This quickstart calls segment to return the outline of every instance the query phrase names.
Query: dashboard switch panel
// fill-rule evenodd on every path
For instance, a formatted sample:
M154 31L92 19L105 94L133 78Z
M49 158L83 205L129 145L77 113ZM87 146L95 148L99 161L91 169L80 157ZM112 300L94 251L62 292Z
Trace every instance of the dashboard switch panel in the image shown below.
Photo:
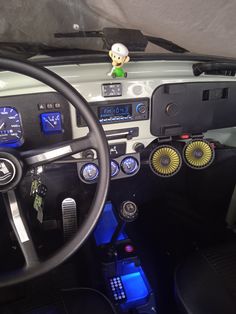
M122 87L121 83L109 83L105 84L102 84L102 96L105 97L113 97L122 96Z

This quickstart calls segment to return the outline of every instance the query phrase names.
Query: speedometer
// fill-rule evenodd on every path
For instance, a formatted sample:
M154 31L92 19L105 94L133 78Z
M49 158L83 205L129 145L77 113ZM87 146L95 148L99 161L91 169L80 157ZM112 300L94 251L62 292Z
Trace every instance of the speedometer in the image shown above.
M21 121L20 116L18 112L15 108L11 107L0 107L0 145L14 144L17 145L22 143L22 139L23 133Z

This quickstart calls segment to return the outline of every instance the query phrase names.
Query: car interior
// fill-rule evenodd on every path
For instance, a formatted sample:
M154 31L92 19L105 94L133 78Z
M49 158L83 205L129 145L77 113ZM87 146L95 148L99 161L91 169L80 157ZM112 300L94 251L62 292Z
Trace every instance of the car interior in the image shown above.
M106 24L99 28L85 28L82 18L78 25L71 21L72 29L63 28L53 33L53 44L24 41L25 31L34 32L27 23L18 22L23 31L18 33L10 28L0 35L0 246L0 314L7 314L182 314L236 314L236 308L236 114L236 58L231 57L194 53L171 40L150 35L138 28ZM163 52L147 51L150 44ZM97 47L97 42L102 42L102 49ZM52 7L58 13L60 8ZM68 41L68 46L61 44Z

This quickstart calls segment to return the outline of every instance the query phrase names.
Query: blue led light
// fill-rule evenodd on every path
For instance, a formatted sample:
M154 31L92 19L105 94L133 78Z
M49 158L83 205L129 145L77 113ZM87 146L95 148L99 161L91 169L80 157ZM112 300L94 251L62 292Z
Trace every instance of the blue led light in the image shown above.
M134 272L136 273L132 273L125 275L121 276L121 279L123 284L127 299L126 304L133 305L135 302L135 306L138 306L137 301L140 305L141 304L145 301L149 294L149 292L145 282L140 272Z
M23 141L21 140L18 141L13 143L0 143L0 147L8 147L13 148L20 147L23 143Z
M113 212L113 208L111 203L109 202L110 203L106 203L105 208L104 206L103 212L95 229L94 234L95 239L96 243L98 246L109 243L115 230L117 226L118 225L117 220ZM127 238L126 234L123 231L118 238L118 240L123 240Z
M62 117L60 112L50 112L48 113L43 113L40 115L41 125L43 133L48 134L61 133L63 132L62 123Z
M121 304L121 309L125 310L143 305L144 305L148 302L150 294L151 294L152 290L144 272L141 266L137 266L133 261L122 260L117 263L117 276L120 276L126 297L126 302Z

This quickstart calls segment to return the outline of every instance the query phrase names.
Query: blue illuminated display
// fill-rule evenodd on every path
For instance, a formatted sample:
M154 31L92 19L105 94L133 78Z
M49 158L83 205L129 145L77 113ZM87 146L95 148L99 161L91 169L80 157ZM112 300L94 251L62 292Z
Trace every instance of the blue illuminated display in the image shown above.
M121 279L125 289L127 301L127 303L129 302L131 303L136 302L136 301L145 299L148 296L149 292L144 280L140 272L134 272L136 273L132 273L125 275L121 276Z
M41 125L43 133L48 134L61 133L63 132L62 123L62 117L60 112L50 112L48 113L43 113L40 115Z
M104 206L103 212L95 229L94 234L95 239L97 246L109 243L116 228L118 224L117 220L113 212L112 204L110 203L106 203L105 208ZM123 240L127 238L126 234L123 232L119 235L118 240Z
M15 147L22 145L23 141L22 136L23 138L23 133L21 121L20 116L18 112L15 108L11 107L0 107L0 145L2 146Z
M99 119L111 119L117 117L130 117L132 114L132 105L130 104L126 104L124 105L117 105L109 106L99 107Z

